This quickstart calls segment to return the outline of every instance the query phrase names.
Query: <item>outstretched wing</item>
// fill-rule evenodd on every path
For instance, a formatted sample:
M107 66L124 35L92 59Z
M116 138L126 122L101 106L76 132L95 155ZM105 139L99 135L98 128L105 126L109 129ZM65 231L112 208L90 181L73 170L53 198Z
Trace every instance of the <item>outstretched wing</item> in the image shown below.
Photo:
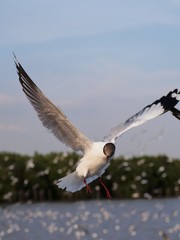
M110 142L115 142L116 139L125 132L130 129L134 127L136 127L158 116L163 114L168 111L171 111L173 115L179 119L180 119L180 111L173 107L180 101L180 92L176 88L175 90L170 92L165 96L162 97L151 104L147 106L137 113L128 119L122 124L120 124L114 128L112 128L110 134L106 136L104 140Z
M20 64L15 57L15 63L19 77L19 80L22 86L22 88L27 97L35 110L36 111L39 118L42 122L45 127L51 130L52 133L62 142L76 151L80 151L79 150L83 152L90 147L91 143L91 141L77 128L73 125L63 113L63 112L56 107L52 102L48 100L42 92L31 79Z

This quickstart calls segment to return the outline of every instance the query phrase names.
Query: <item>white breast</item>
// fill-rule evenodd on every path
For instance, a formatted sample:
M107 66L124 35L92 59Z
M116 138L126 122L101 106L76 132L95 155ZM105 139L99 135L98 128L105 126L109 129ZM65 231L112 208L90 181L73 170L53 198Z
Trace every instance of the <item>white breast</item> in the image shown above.
M80 161L76 169L77 172L79 176L86 177L95 176L93 175L98 175L99 171L100 173L103 167L104 168L107 163L107 159L103 152L103 148L106 143L104 142L95 142L91 145L93 146L86 152L84 156Z

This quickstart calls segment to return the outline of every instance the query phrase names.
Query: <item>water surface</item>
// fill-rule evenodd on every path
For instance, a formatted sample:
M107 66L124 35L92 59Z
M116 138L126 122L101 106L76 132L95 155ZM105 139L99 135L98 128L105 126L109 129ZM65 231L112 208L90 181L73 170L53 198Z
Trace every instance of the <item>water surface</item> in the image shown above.
M94 239L103 240L115 239L130 240L132 239L137 240L176 240L180 239L180 199L157 199L155 200L130 200L112 201L108 200L100 201L87 201L68 203L43 203L15 204L0 208L0 240L31 240L35 239L50 240L86 240Z

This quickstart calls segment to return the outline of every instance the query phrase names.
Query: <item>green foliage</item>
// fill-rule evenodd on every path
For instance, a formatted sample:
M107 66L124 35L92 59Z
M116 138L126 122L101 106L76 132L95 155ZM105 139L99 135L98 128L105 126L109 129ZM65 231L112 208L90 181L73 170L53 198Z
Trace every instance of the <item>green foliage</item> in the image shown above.
M34 156L22 155L13 153L1 152L0 155L0 202L11 202L32 200L33 201L56 200L71 200L97 198L102 198L106 197L104 189L100 185L98 179L91 184L91 188L93 189L93 194L87 194L85 188L78 192L72 194L58 188L57 185L57 180L66 175L74 170L80 156L74 153L51 153L43 155L36 152ZM166 156L160 155L162 156L147 156L135 157L128 159L121 157L112 160L111 164L102 178L105 184L111 192L113 199L120 198L143 198L180 196L180 161L177 159L170 159Z

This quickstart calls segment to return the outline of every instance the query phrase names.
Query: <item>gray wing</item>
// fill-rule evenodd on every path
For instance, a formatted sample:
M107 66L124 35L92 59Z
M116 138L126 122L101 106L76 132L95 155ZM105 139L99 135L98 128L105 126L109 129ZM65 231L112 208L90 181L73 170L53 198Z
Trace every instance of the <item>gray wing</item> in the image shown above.
M27 97L35 110L36 111L39 118L42 122L45 127L51 130L52 133L62 142L76 151L80 151L79 150L83 152L91 146L91 141L77 128L73 125L63 113L63 112L56 107L53 103L48 100L42 92L35 84L28 75L23 68L16 58L15 59L15 63L19 77L19 80L22 86L22 88Z
M180 119L180 111L173 107L180 101L180 92L176 88L175 90L170 92L165 96L162 97L158 100L149 105L148 105L140 111L125 121L124 123L120 124L114 128L112 128L110 134L106 136L104 140L110 142L115 142L116 139L125 132L130 129L134 127L136 127L158 116L163 114L168 111L171 111L174 116L179 119Z

